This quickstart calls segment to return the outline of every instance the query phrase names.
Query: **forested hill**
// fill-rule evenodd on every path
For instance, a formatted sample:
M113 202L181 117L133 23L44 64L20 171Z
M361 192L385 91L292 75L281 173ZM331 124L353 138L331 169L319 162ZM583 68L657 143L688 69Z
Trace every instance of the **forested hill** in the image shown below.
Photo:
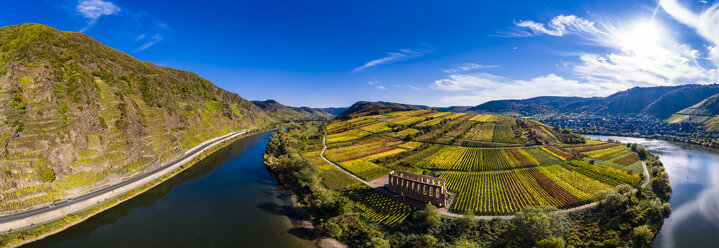
M276 121L254 104L235 94L222 89L193 73L155 65L138 60L122 52L104 45L82 33L60 31L40 24L24 24L0 28L0 172L1 195L14 197L0 200L0 209L5 211L60 199L69 193L76 193L150 168L177 157L186 150L205 140L237 130L264 125Z
M421 105L413 105L397 103L379 101L375 102L363 101L359 101L348 108L343 112L335 117L335 119L343 120L360 117L362 116L380 114L398 111L408 110L431 109L430 107Z
M334 115L324 111L323 109L312 108L308 107L292 107L283 105L278 102L274 100L267 100L263 101L251 101L256 105L267 112L271 116L278 120L284 121L291 120L309 120L328 119L332 119Z
M514 116L538 116L545 117L575 115L581 116L588 115L600 116L605 115L641 116L663 119L667 119L678 112L690 107L714 95L719 93L719 85L715 84L709 85L703 85L689 84L691 85L651 87L637 87L605 97L588 98L574 97L539 97L522 100L500 100L492 101L467 109L468 112L500 114Z

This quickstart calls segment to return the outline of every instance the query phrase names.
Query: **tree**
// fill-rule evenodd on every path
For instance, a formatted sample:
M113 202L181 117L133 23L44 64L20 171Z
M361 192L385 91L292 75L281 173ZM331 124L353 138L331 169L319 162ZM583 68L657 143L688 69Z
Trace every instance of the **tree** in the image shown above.
M457 248L475 248L479 247L479 245L471 241L464 239L459 239L461 240L457 240L452 246L452 247Z
M315 234L318 236L325 236L335 238L341 237L343 229L333 220L329 220L320 224L314 228Z
M373 237L367 242L366 242L364 246L368 248L390 248L390 244L389 241L379 237Z
M652 179L652 189L657 196L664 200L668 200L670 195L672 191L671 185L669 184L669 180L663 175L666 174L661 172L659 176Z
M416 216L419 225L427 229L438 227L441 223L441 217L438 210L435 206L431 204L427 204L424 210L417 211Z
M564 248L565 246L565 242L563 238L561 237L551 237L538 241L536 247L539 248Z
M421 236L415 241L415 245L418 247L432 247L436 245L437 241L437 239L432 235L426 234Z
M475 218L474 219L475 216L473 212L468 212L461 218L456 221L457 223L458 229L464 231L473 229L477 226L477 222Z
M511 221L511 226L508 234L515 238L516 245L520 247L531 247L535 245L540 241L548 238L562 236L566 228L567 218L563 215L555 213L557 209L553 207L545 206L536 206L527 208L515 214L515 216Z
M632 237L635 243L635 247L648 247L650 246L654 236L654 234L651 230L649 226L645 225L640 226L636 227L632 230Z

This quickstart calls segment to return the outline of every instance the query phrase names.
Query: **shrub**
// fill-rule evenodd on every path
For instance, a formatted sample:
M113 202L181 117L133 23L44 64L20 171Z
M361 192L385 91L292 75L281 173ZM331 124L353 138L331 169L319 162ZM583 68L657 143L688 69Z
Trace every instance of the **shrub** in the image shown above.
M333 220L329 220L320 224L314 228L315 234L315 235L320 236L324 236L333 238L337 238L341 236L343 231L341 227Z

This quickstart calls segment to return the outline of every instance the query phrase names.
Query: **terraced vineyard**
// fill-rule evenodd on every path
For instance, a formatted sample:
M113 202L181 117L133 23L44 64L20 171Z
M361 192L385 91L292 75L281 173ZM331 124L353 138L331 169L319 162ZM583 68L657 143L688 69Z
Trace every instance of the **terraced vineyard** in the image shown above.
M326 157L353 174L368 181L376 179L395 169L405 170L417 173L430 172L446 180L446 187L454 196L448 211L459 213L472 212L481 215L509 215L530 206L545 205L568 208L594 201L599 192L622 184L637 185L641 182L641 162L636 154L624 145L594 141L576 144L562 143L562 140L582 140L575 137L567 138L571 133L563 132L535 121L519 120L504 116L449 113L426 110L417 110L365 116L345 121L334 121L326 125L328 149L325 153ZM392 225L396 220L392 219L402 207L392 207L391 198L381 200L370 193L345 192L358 202L359 208L367 208L362 217L386 225ZM325 180L329 183L342 187L344 183ZM377 210L381 205L395 210Z

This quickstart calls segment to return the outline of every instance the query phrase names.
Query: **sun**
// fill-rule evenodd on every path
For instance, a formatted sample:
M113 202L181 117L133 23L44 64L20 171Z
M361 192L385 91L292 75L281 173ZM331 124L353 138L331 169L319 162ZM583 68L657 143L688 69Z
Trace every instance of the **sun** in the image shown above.
M662 45L666 41L664 38L666 33L661 25L656 22L646 20L642 20L633 23L625 27L616 30L611 34L613 42L624 51L640 56L656 56L664 50Z

